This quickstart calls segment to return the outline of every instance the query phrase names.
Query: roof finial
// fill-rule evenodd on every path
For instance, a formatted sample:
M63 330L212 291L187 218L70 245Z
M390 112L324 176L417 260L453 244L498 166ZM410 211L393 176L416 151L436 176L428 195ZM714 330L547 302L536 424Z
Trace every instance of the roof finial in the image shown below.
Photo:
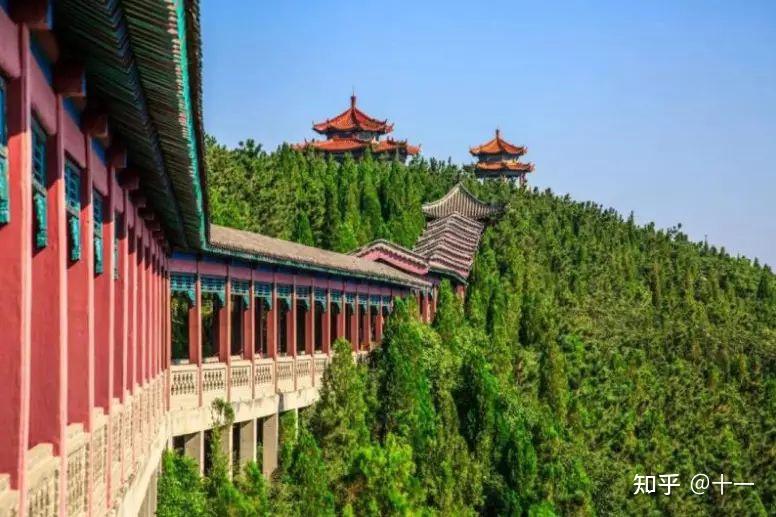
M495 131L496 139L499 139L500 137L500 128L497 126Z
M352 93L350 98L351 102L351 108L354 108L356 104L356 97L355 92L353 87L352 89Z

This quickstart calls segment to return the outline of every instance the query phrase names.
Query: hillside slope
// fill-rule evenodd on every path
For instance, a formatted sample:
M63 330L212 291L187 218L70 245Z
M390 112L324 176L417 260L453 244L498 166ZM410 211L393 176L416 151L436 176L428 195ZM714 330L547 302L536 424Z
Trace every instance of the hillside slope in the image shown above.
M343 363L329 375L323 400L303 422L298 441L289 440L270 507L301 514L322 508L338 513L377 514L424 512L445 514L578 515L668 514L679 515L766 515L776 507L776 278L768 268L688 240L680 231L640 227L611 210L545 193L518 190L500 182L483 185L467 182L483 199L505 203L508 211L483 237L464 308L445 289L434 329L421 326L401 307L387 331L385 345L366 369ZM210 198L215 222L347 252L379 236L410 247L424 225L419 204L438 197L467 173L450 164L417 160L406 165L373 161L340 164L282 149L269 155L250 142L233 151L209 142ZM679 474L680 486L670 495L633 496L635 474ZM690 493L689 481L696 473L755 483L754 487L727 487L724 497L713 487L703 496ZM327 483L310 478L315 470Z

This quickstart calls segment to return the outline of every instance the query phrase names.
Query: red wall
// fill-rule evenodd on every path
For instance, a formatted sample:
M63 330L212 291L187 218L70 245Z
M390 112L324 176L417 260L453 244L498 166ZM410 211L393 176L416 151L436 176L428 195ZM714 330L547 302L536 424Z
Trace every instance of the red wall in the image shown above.
M118 172L95 150L93 137L83 132L71 111L65 107L65 96L54 92L50 79L31 53L31 31L24 25L15 24L0 7L0 73L5 80L7 95L8 159L11 221L0 226L0 385L5 402L0 405L0 474L9 474L12 488L19 489L21 507L26 496L23 464L28 450L40 444L51 443L57 456L66 447L67 425L76 422L89 431L95 407L110 413L114 398L122 401L137 385L163 371L168 337L166 260L160 246L115 178ZM37 250L33 245L31 122L33 115L47 132L47 178L46 185L47 245ZM81 167L80 260L70 262L66 222L64 168L66 156ZM103 274L94 273L92 198L93 187L103 195ZM125 229L119 242L119 276L113 278L114 212L122 212ZM130 257L129 236L136 238L142 252ZM135 285L137 278L143 279L139 292ZM110 139L100 142L103 147L110 145Z

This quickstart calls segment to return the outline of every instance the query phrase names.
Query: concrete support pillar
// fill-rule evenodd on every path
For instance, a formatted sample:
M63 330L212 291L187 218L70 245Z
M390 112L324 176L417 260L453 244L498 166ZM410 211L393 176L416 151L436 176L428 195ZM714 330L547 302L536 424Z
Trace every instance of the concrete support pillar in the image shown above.
M239 461L240 471L250 461L256 461L256 419L252 419L247 421L234 424L238 427L239 433Z
M276 413L263 419L262 427L261 431L263 435L262 444L262 470L265 477L269 478L277 468L278 462L278 451L279 445L278 441L279 427L279 415Z
M201 475L204 471L204 456L205 452L204 443L204 432L201 431L185 436L184 441L184 455L191 458L197 463Z

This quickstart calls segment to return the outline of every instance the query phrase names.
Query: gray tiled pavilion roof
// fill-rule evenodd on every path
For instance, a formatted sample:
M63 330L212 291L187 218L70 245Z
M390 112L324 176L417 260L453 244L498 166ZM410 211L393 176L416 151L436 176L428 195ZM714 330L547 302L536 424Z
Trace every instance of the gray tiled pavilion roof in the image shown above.
M503 208L482 202L464 187L462 183L458 183L444 196L438 200L431 202L422 205L422 210L425 215L430 218L435 219L444 217L454 213L458 213L471 219L478 220L482 220L487 219L500 213Z
M479 222L455 212L442 218L433 221L429 223L413 248L414 252L426 257L431 267L440 272L450 272L463 279L468 278L484 225Z
M297 266L307 266L312 268L345 275L365 277L411 287L425 288L431 285L428 281L412 276L387 265L353 256L308 246L247 231L210 224L210 245L217 250L237 252L247 254L252 258L278 263L287 263Z
M485 221L502 212L502 208L482 202L466 189L462 184L458 183L444 196L438 200L424 204L422 208L425 215L430 219L413 249L415 253L425 257L432 269L443 274L451 274L464 280L468 278L477 250L480 238L485 227Z

